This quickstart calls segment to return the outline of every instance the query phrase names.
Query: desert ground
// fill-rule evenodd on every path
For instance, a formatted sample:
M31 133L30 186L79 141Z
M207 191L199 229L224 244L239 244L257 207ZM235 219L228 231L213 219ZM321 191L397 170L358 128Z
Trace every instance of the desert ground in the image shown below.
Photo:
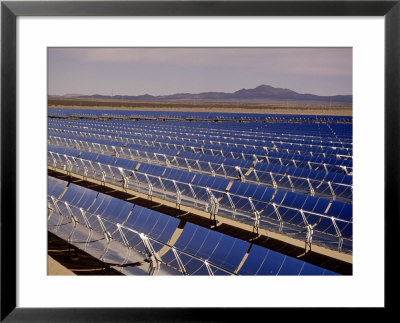
M200 112L244 113L265 114L287 114L310 115L329 115L352 116L352 105L319 104L315 103L310 104L287 102L272 102L267 103L259 102L215 102L193 101L139 101L117 100L95 99L65 98L48 98L48 108L90 109L106 110L151 111L177 111Z

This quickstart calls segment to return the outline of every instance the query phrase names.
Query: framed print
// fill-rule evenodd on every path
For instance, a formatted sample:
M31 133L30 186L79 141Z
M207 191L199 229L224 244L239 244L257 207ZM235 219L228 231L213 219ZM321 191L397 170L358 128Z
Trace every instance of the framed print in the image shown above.
M394 261L396 250L394 237L398 234L398 194L399 22L400 4L396 1L206 1L42 2L6 1L2 2L1 205L1 319L7 321L162 321L235 320L239 312L249 309L264 316L267 308L347 307L392 309L395 305L390 288L398 284ZM57 267L61 275L50 272L47 253L67 267ZM75 265L85 257L95 265L88 271ZM268 256L275 261L275 267L264 265ZM63 249L70 261L62 262ZM98 274L83 278L85 271Z

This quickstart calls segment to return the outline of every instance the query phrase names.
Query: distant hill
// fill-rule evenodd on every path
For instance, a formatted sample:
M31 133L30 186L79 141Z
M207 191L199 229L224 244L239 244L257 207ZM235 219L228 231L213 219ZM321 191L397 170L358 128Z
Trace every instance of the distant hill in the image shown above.
M135 96L121 95L117 95L111 96L95 94L96 95L76 95L77 98L82 98L128 100L139 100L144 101L149 100L172 101L182 100L183 101L267 101L279 101L312 102L316 101L348 104L352 104L352 95L319 96L312 94L301 94L291 90L282 88L276 88L269 85L261 85L253 89L242 89L233 93L217 92L205 92L196 94L186 93L180 93L169 95L154 96L147 94ZM71 97L71 93L65 96Z

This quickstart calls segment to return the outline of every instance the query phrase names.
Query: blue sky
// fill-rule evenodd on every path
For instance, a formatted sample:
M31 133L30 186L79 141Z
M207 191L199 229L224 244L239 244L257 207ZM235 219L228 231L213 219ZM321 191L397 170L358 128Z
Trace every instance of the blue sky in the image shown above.
M347 48L48 48L48 89L50 95L61 95L69 93L115 95L137 95L144 94L161 95L186 92L193 93L212 91L233 92L243 88L253 88L261 84L290 89L300 93L310 93L320 95L352 94L352 48Z

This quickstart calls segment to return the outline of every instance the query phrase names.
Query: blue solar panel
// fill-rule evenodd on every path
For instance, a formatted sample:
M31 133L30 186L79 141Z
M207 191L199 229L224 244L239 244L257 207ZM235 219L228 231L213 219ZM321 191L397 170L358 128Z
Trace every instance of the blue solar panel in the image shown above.
M223 234L215 231L187 223L181 235L175 244L175 247L195 255L201 258L208 260L213 263L231 271L234 271L238 266L242 260L248 249L250 243Z
M53 196L56 198L60 196L63 192L64 191L67 184L66 182L53 177L48 176L48 194Z
M125 225L137 231L142 232L150 236L155 239L159 240L166 243L171 237L177 227L179 223L179 220L175 218L169 216L140 206L136 204L133 209L132 213L126 222Z

